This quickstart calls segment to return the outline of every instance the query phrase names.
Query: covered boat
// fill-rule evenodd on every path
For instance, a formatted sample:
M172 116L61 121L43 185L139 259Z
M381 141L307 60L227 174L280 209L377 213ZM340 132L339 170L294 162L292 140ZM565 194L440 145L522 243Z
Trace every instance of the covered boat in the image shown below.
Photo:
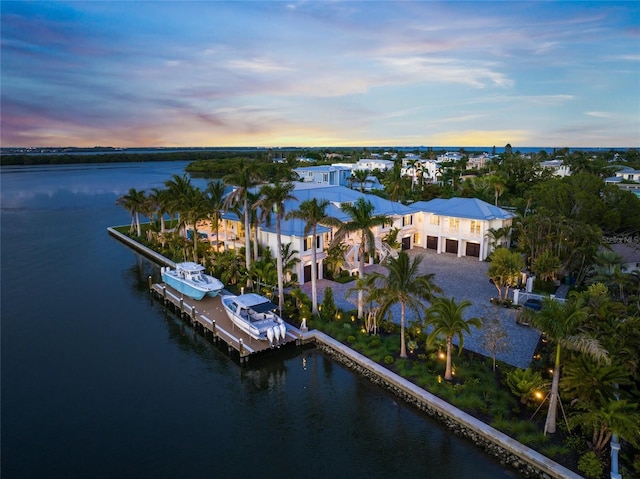
M176 268L172 269L168 267L161 268L161 275L164 282L181 293L197 300L201 300L206 295L214 297L225 287L221 281L214 277L204 273L205 268L200 264L193 262L176 263Z
M250 293L237 296L231 295L222 296L221 301L226 312L231 321L242 330L255 339L269 341L271 346L283 343L285 339L287 329L285 323L282 319L276 312L277 306L266 298L260 295L253 293Z

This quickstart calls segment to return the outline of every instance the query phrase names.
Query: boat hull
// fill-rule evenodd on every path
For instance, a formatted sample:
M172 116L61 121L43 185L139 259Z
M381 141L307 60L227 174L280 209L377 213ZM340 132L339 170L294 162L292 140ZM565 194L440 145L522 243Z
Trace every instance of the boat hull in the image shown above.
M217 295L219 291L212 292L208 292L204 290L197 289L188 284L183 282L178 279L173 277L168 274L162 274L162 281L184 295L188 296L193 299L197 300L201 300L208 294L213 296Z

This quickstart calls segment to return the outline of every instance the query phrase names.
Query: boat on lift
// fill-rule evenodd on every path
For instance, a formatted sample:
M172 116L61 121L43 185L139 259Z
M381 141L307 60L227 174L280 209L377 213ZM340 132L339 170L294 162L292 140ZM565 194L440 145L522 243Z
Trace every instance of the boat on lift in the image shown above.
M214 277L204 273L205 268L200 264L193 262L177 263L175 269L167 267L162 267L161 272L162 280L168 285L175 289L179 292L196 300L200 300L207 296L216 297L225 285L221 281Z
M226 295L221 297L222 304L230 320L243 331L250 335L253 339L268 341L271 346L275 346L284 343L287 331L285 323L277 313L277 306L266 297L253 293L238 295Z

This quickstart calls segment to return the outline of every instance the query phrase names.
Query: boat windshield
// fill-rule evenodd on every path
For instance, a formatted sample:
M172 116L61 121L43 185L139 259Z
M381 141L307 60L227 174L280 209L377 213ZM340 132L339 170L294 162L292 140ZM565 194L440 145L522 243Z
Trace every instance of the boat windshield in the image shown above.
M257 313L262 313L275 310L277 309L277 306L273 303L268 301L266 302L254 305L251 306L251 309Z

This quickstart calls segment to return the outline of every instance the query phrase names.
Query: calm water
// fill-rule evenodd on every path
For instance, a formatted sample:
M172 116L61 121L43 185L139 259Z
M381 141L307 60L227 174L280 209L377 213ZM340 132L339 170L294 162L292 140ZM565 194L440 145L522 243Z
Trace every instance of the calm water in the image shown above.
M61 166L41 168L2 168L1 181L2 456L2 478L163 478L186 477L246 478L250 477L365 478L419 477L492 479L516 476L434 422L314 350L290 350L251 360L244 368L163 310L147 293L147 275L158 275L158 268L107 235L106 226L129 223L128 213L113 203L131 187L142 189L159 186L174 173L182 174L184 163L147 163L98 166Z

